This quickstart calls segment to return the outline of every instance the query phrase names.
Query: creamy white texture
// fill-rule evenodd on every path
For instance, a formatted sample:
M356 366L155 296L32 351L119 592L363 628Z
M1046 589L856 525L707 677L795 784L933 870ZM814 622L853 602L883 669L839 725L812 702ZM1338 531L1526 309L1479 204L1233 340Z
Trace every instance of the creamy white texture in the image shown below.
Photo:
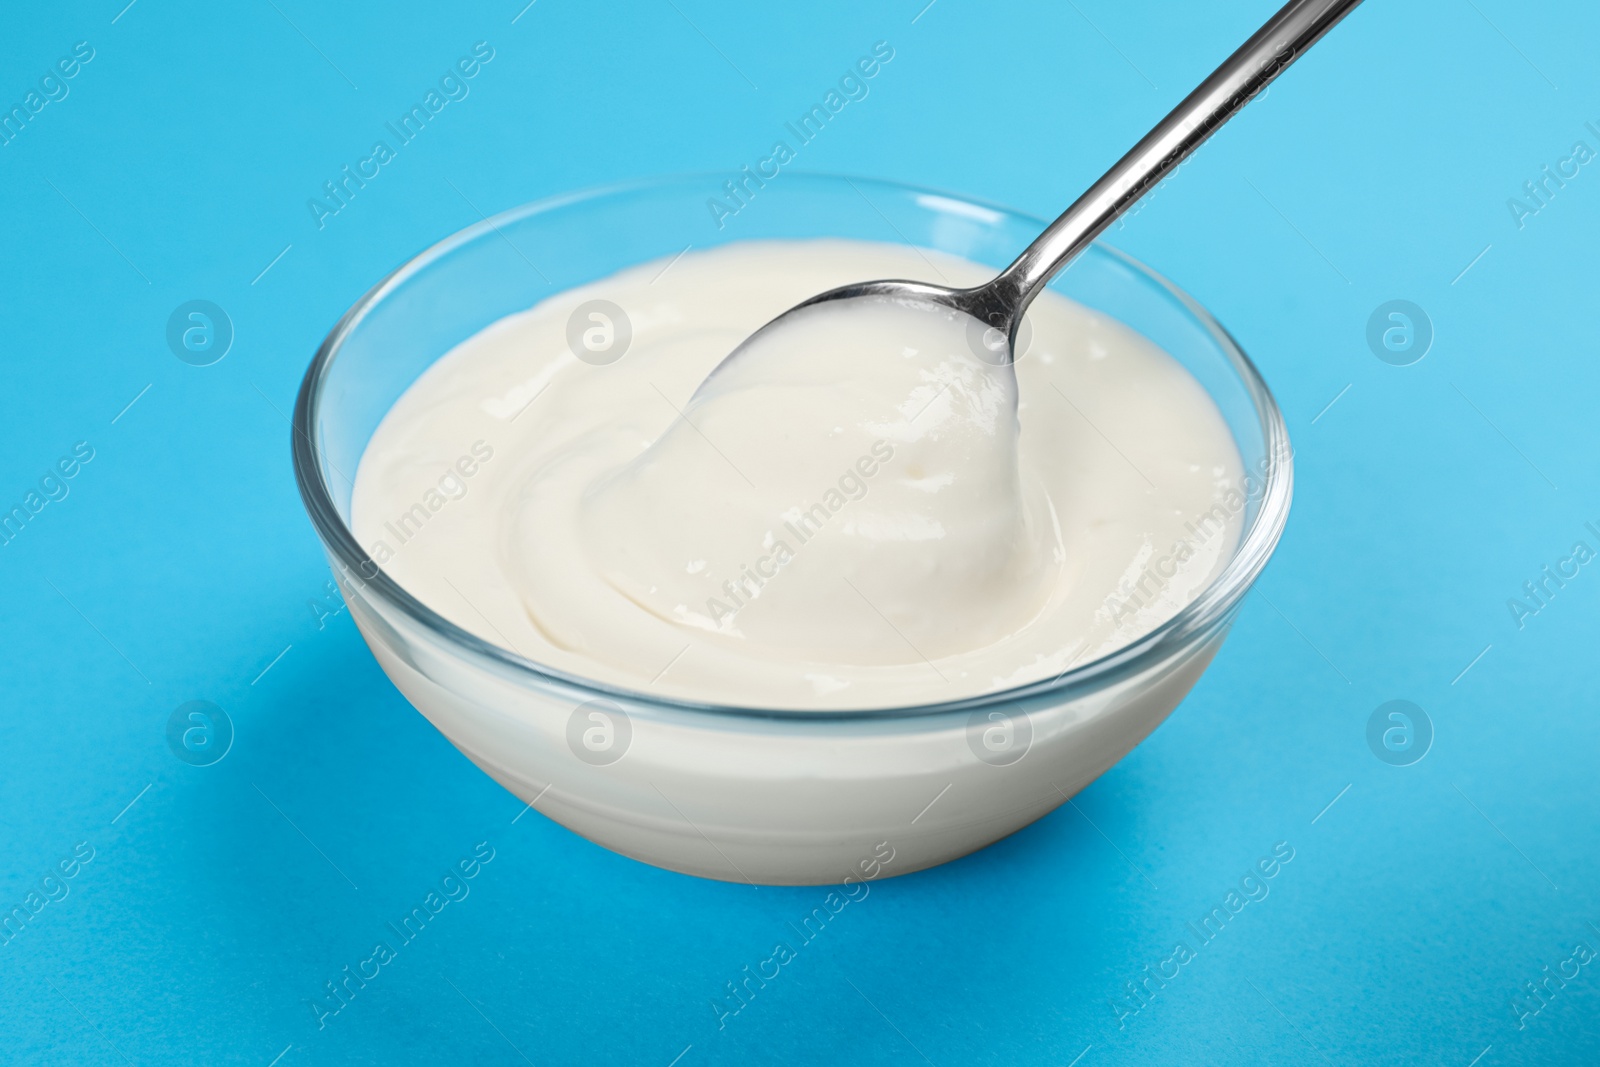
M804 308L761 332L713 373L653 446L593 489L580 512L590 559L608 583L637 605L731 647L782 649L796 659L855 665L915 664L989 644L1024 626L1041 607L1063 561L1047 494L1019 471L1016 374L1006 361L979 358L967 345L968 316L946 308L869 298Z
M1165 621L1206 586L1237 545L1243 500L1241 464L1221 414L1178 362L1123 326L1048 291L1029 310L1032 338L1015 368L978 357L963 316L872 300L801 311L700 383L753 330L809 295L862 278L938 275L941 283L976 284L992 271L939 253L856 241L747 242L633 268L497 322L440 359L401 397L373 435L356 475L352 526L374 560L427 605L486 640L573 675L684 699L762 707L817 708L909 705L964 697L1048 678L1117 648ZM596 298L624 309L632 340L618 361L598 366L575 355L568 323Z

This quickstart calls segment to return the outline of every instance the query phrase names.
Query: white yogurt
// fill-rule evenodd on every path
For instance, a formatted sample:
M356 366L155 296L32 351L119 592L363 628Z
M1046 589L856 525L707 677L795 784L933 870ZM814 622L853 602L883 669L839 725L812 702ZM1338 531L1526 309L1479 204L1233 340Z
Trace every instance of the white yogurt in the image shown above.
M763 324L809 295L864 278L928 276L956 285L978 284L993 270L941 254L870 242L828 241L739 243L621 272L495 323L438 360L397 402L374 433L356 474L352 528L373 559L411 593L459 626L544 665L613 685L696 701L773 708L883 707L958 699L1052 677L1127 643L1171 617L1207 585L1237 546L1244 474L1225 421L1205 391L1176 361L1127 328L1047 290L1030 308L1031 339L1015 367L978 358L965 317L879 301L811 308L761 337L699 388L728 353Z

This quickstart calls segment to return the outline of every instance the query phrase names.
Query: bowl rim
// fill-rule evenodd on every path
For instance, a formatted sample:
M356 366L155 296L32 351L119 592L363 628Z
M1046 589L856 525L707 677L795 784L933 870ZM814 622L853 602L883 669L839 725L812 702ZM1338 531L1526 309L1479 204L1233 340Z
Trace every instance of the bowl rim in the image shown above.
M681 699L610 684L551 667L494 644L442 617L406 590L367 555L338 511L323 472L316 430L323 385L345 341L367 314L413 275L455 249L482 237L497 235L503 225L579 203L688 183L715 182L721 173L699 172L641 178L553 195L506 209L446 236L405 261L362 295L339 319L320 344L303 377L291 421L291 446L296 481L304 506L323 545L344 577L465 655L523 681L576 689L598 699L717 715L761 718L865 720L951 714L1054 697L1063 701L1110 686L1205 638L1227 622L1267 563L1285 528L1292 496L1293 454L1283 416L1259 371L1234 338L1201 304L1159 273L1118 248L1097 239L1084 255L1107 254L1157 285L1183 306L1216 341L1242 382L1256 413L1266 458L1259 509L1228 562L1199 595L1162 624L1106 654L1047 679L955 700L908 705L855 708L765 708ZM785 185L846 183L875 186L895 193L937 197L1044 227L1048 221L1015 209L946 190L894 181L817 172L785 172Z

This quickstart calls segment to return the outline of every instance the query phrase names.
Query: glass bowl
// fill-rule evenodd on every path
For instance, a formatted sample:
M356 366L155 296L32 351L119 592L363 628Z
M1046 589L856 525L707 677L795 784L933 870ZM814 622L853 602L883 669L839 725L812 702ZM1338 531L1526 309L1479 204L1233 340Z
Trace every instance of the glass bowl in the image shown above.
M325 339L305 375L294 412L292 442L298 488L358 628L393 684L465 755L533 808L603 847L660 867L714 879L772 884L853 884L918 870L970 853L1048 814L1123 757L1174 709L1216 653L1247 590L1269 559L1287 519L1292 483L1291 453L1282 417L1257 370L1223 328L1186 294L1124 253L1097 243L1051 285L1058 292L1127 324L1179 360L1210 394L1230 428L1248 476L1241 543L1204 592L1161 626L1108 655L1049 680L945 704L818 712L693 703L600 684L526 659L456 626L408 593L368 557L349 529L353 476L378 422L421 372L462 340L554 293L650 260L743 239L839 237L916 244L1001 268L1043 228L1045 221L944 193L882 182L784 173L759 185L706 175L650 180L553 198L512 209L454 234L407 262L356 302Z

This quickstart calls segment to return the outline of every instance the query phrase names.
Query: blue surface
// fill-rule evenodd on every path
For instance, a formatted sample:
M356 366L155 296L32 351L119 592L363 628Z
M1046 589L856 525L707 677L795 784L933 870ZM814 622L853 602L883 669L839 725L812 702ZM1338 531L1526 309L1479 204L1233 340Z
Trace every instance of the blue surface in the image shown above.
M964 862L874 885L721 1029L712 1006L824 893L700 882L621 859L530 813L449 746L387 683L338 604L292 483L285 416L313 348L342 311L391 266L488 211L621 178L751 164L877 40L896 57L794 165L929 184L1051 215L1271 12L1275 1L981 5L969 0L763 6L713 2L391 4L95 2L8 11L0 41L0 103L15 105L82 40L94 53L0 150L4 367L0 510L19 504L80 441L94 452L1 550L0 901L24 908L0 947L0 1043L7 1063L140 1064L680 1063L1193 1064L1588 1064L1600 1059L1600 966L1569 961L1600 948L1595 651L1600 565L1586 564L1520 625L1506 602L1583 543L1599 550L1595 333L1600 164L1586 164L1520 225L1507 202L1581 140L1600 151L1600 13L1592 4L1454 0L1367 4L1188 164L1111 238L1198 296L1258 360L1285 410L1298 451L1297 500L1284 542L1216 664L1166 726L1068 807ZM419 136L320 229L306 203L482 40L495 54ZM335 1015L309 1006L463 860L476 876ZM225 359L197 368L168 350L168 315L195 298L220 304L236 332ZM1422 306L1435 334L1425 359L1395 367L1368 348L1368 316L1396 298ZM1424 759L1397 767L1368 747L1368 718L1396 698L1421 707L1435 735ZM179 761L167 736L175 708L209 700L232 720L232 747L209 767ZM1189 930L1281 841L1294 856L1209 944ZM1124 985L1161 968L1182 938L1194 955L1145 1003ZM1519 1002L1548 969L1577 975Z

